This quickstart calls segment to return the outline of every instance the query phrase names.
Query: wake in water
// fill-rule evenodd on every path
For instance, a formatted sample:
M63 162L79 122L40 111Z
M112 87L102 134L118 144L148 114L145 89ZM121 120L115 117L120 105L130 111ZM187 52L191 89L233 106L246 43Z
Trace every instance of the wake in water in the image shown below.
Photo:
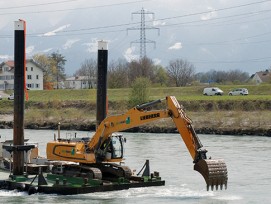
M0 197L8 197L23 196L27 196L25 195L29 196L28 195L26 192L20 192L16 190L11 191L5 190L0 190Z

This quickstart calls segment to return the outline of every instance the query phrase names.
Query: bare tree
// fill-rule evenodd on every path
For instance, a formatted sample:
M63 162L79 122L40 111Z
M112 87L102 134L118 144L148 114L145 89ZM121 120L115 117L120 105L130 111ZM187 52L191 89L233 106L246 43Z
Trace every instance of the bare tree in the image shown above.
M97 61L92 59L87 59L81 64L81 68L75 72L74 76L84 76L87 78L85 79L89 87L88 88L90 89L94 87L94 81L96 77L97 63Z
M136 78L140 77L144 77L149 79L152 81L154 81L155 77L154 72L154 67L155 67L151 59L145 57L137 61L132 61L129 65L129 71L128 76L129 74L129 79L132 83Z
M196 77L200 82L205 83L227 83L229 82L234 83L241 83L246 82L249 78L249 74L246 72L244 72L239 70L221 71L211 70L205 73L198 73Z
M195 69L193 65L189 62L185 60L179 59L174 59L176 60L172 60L169 62L169 66L167 68L167 72L170 79L172 79L177 87L181 86L185 86L190 82L191 82L193 78L195 73Z
M126 60L122 59L118 59L118 61L112 61L109 63L108 70L108 87L111 88L121 88L128 87L128 63Z

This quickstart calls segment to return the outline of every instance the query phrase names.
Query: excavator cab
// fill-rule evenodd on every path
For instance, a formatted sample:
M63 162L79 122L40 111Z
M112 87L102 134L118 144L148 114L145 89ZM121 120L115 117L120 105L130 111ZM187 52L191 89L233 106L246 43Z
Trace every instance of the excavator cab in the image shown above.
M115 162L119 160L122 160L124 151L124 144L126 141L122 134L113 133L111 136L112 137L108 137L101 146L99 153L99 159L101 159L103 161Z

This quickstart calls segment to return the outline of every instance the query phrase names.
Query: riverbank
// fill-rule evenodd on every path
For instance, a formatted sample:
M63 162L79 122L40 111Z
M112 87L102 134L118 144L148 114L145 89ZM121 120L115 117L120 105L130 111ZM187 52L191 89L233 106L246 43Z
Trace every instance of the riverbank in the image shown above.
M202 134L234 135L248 135L271 136L271 121L270 119L271 111L213 111L209 112L187 112L187 114L193 121L193 125L197 134ZM70 130L91 131L95 131L95 118L93 113L91 117L87 117L81 116L71 117L63 115L60 117L56 116L44 117L26 117L25 124L25 128L30 129L57 129L58 123L61 122L61 129ZM175 125L170 118L165 118L154 122L127 130L126 132L159 133L178 133ZM13 128L13 114L2 114L0 117L0 129L4 129Z

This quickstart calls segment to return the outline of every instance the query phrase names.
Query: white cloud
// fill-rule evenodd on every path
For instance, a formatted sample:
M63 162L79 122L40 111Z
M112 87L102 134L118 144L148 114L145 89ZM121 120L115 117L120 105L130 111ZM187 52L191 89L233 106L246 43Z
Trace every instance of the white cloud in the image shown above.
M206 8L211 11L210 12L205 14L201 15L201 20L209 20L217 16L217 12L215 11L216 10L211 7Z
M123 55L128 62L132 62L131 61L139 59L139 56L134 54L133 54L135 50L135 47L129 47L125 52Z
M154 57L153 61L155 65L157 65L161 64L161 59L155 58Z
M0 55L0 59L5 60L10 59L12 57L8 55Z
M154 20L153 22L153 26L162 26L166 25L166 22L163 22L159 20Z
M32 46L28 46L26 49L26 54L28 54L32 53L35 48L35 46L31 45Z
M216 58L216 57L212 52L207 49L208 48L201 47L200 50L201 52L214 58Z
M92 38L91 41L92 42L86 43L81 44L86 46L87 46L87 47L86 51L90 53L94 53L98 51L98 41L101 41L96 38ZM107 42L109 43L112 41L110 40L102 40Z
M58 28L52 31L46 32L48 33L43 34L43 36L52 36L56 35L56 33L61 31L69 27L70 27L71 24L67 24L62 26L61 26Z
M52 48L48 48L46 49L41 51L41 52L46 53L51 51L52 50L54 49Z
M182 46L181 42L178 42L168 48L170 50L177 50L182 48Z
M87 46L87 47L86 51L90 53L94 53L97 52L98 48L98 39L97 38L93 38L92 37L91 42L87 43L83 43L83 45Z
M79 41L81 39L69 39L71 40L67 40L65 44L63 45L63 49L67 49L71 48L73 44Z

